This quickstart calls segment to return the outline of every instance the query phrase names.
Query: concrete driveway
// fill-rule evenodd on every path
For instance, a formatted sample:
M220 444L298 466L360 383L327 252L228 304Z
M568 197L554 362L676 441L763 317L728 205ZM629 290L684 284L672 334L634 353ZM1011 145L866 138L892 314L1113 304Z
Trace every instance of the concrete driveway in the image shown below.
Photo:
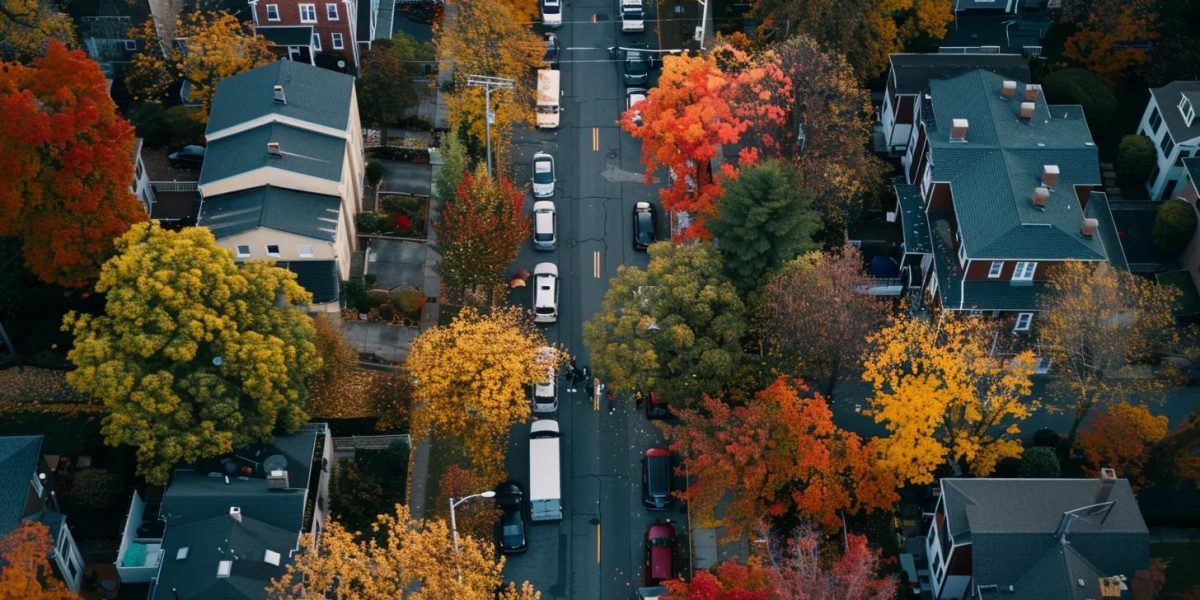
M384 170L383 178L379 186L380 192L398 192L426 196L430 195L432 170L430 164L420 164L379 159L370 159L380 164Z
M426 243L385 239L372 239L368 261L366 267L366 273L375 275L377 279L376 288L389 289L402 286L409 286L423 290L425 278L424 270L428 249Z

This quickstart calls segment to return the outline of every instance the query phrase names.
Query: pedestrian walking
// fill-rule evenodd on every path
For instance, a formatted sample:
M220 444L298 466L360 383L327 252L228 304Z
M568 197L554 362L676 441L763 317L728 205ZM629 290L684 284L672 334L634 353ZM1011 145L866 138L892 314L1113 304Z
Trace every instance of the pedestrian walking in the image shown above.
M592 379L592 374L589 367L585 365L580 372L580 379L586 383L588 381Z
M641 409L644 401L644 397L641 390L635 390L634 397L637 409Z
M605 389L604 395L608 404L609 410L609 414L613 414L615 411L615 397L613 391L608 389ZM608 386L601 386L606 388Z
M598 384L598 379L586 379L586 385L585 390L588 397L590 398L594 396L597 382Z

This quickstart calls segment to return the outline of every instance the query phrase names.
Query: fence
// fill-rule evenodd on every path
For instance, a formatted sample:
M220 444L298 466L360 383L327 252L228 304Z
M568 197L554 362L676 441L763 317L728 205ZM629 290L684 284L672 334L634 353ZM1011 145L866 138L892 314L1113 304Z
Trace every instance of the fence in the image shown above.
M198 181L151 181L150 184L156 192L194 192L198 191Z
M410 434L398 434L396 435L383 435L340 437L333 438L334 448L335 453L351 453L356 450L385 450L397 441L403 442L408 448L412 447Z

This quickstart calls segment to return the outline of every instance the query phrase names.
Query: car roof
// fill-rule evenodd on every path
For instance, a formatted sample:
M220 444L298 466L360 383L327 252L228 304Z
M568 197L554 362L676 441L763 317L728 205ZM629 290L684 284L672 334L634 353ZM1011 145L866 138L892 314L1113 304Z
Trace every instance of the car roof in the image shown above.
M673 526L669 523L656 523L651 525L647 530L646 539L665 538L675 538L675 532Z
M535 212L544 211L555 212L555 205L553 201L545 200L534 202L533 209Z
M557 267L554 263L546 262L536 264L534 271L534 276L549 275L558 276L558 271Z
M644 454L647 457L671 457L671 451L667 449L661 448L651 448L646 450Z
M651 203L644 201L640 201L635 203L635 210L648 210L652 209Z

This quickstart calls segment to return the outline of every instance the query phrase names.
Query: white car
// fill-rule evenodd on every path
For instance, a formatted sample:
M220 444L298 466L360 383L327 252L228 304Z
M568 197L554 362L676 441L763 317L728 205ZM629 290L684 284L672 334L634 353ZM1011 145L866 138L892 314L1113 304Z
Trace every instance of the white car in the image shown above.
M536 265L533 273L534 284L533 288L534 304L534 323L556 323L558 316L559 288L559 278L557 266L552 263L544 262Z
M643 122L641 111L634 109L637 104L646 100L647 89L635 87L626 89L626 111L634 110L632 115L631 119L634 124L640 127Z
M535 385L533 390L532 411L538 413L555 412L558 408L557 378L555 366L549 365L546 380ZM555 354L555 350L551 347L547 346L539 349L539 357L550 361Z
M553 201L543 200L534 203L533 211L534 219L533 246L535 250L546 251L553 251L556 246L556 209Z
M541 5L542 9L543 23L546 27L554 28L561 27L563 20L563 8L561 0L542 0Z
M553 196L556 183L556 179L555 162L553 156L545 152L537 152L533 157L533 166L532 191L535 198L548 198Z

